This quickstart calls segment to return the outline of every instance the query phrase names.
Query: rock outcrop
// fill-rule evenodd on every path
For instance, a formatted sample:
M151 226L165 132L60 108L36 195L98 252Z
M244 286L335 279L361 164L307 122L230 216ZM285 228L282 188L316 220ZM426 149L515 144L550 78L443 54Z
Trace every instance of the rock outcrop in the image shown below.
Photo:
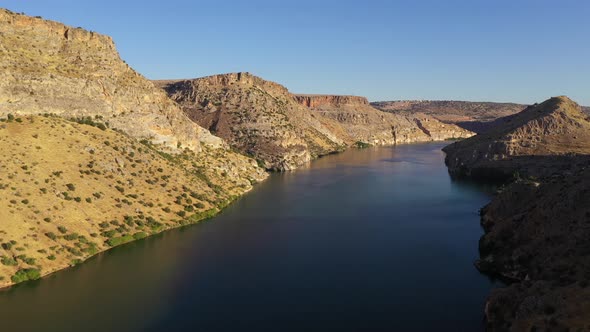
M489 331L582 330L590 328L590 287L590 248L587 240L590 236L590 141L590 121L578 105L566 97L554 97L538 105L534 105L515 115L505 118L502 125L487 132L443 148L447 154L446 162L452 175L483 179L499 179L515 181L503 189L482 211L481 223L486 233L480 240L480 259L475 263L479 270L506 281L509 285L492 291L485 309L487 324Z
M571 168L576 162L578 156L590 153L590 122L588 116L581 112L581 107L566 97L554 97L538 105L531 106L519 113L504 120L504 125L496 127L487 132L448 146L443 149L447 155L445 161L452 175L460 177L510 179L515 175L524 176L548 176Z
M283 171L294 169L309 162L313 158L340 151L349 143L350 139L337 122L315 114L296 102L286 88L278 84L264 80L248 73L233 73L190 80L170 81L156 81L155 83L167 91L170 97L181 105L188 116L193 120L229 142L231 146L241 152L256 158L266 169Z
M451 123L474 132L483 133L498 124L494 121L499 118L515 114L523 110L527 105L511 103L478 102L456 101L399 100L401 101L385 101L371 103L374 107L387 112L409 111L415 113L424 113L444 123Z
M203 143L213 147L221 147L225 143L188 119L174 102L164 93L122 61L111 38L97 33L71 27L55 22L13 13L0 8L0 67L3 73L0 83L0 115L15 114L36 114L51 113L66 117L100 116L102 121L137 138L148 139L157 144L162 144L171 149L181 146L199 152Z
M371 106L365 97L353 96L322 95L294 95L295 99L301 104L311 109L316 113L339 122L342 126L355 141L375 145L386 145L465 138L470 137L473 133L451 124L444 124L422 113L408 112L389 113L380 111Z

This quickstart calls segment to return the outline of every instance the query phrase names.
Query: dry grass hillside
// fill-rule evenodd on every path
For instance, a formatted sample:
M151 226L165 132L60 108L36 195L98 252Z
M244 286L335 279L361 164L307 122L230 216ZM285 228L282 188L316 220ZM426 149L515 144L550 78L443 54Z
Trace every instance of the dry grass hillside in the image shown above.
M93 126L74 122L51 116L10 117L0 122L0 143L4 150L0 157L0 227L0 287L36 278L71 265L77 264L91 256L108 248L172 228L195 222L215 214L237 196L252 188L250 183L263 179L265 173L253 173L249 181L230 173L233 168L225 165L224 155L213 158L206 165L189 150L175 156L156 151L148 141L140 142L126 135L99 125ZM86 118L85 123L94 123Z

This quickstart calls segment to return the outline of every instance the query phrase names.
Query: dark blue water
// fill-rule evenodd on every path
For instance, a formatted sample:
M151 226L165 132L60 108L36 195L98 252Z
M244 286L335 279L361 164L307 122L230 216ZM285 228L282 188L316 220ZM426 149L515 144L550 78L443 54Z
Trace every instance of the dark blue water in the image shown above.
M486 297L493 285L472 266L477 254L477 242L482 233L477 212L491 197L483 187L451 182L443 162L442 144L423 144L349 151L313 162L309 168L273 176L212 220L117 248L101 255L76 268L55 274L47 278L0 292L0 325L4 331L36 330L51 331L476 331L482 329L483 308Z

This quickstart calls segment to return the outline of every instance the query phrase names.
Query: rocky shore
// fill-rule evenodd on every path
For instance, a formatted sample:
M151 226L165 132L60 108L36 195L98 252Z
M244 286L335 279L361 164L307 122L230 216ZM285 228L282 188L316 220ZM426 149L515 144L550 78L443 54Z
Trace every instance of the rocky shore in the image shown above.
M577 331L590 329L590 247L587 240L590 236L590 122L578 105L566 97L555 97L541 104L531 106L520 113L510 117L488 132L445 147L447 166L452 177L465 177L481 180L501 180L508 183L489 204L482 209L481 222L485 232L479 243L480 258L476 263L478 270L507 282L509 286L493 290L485 307L487 327L489 331L535 331L564 330Z

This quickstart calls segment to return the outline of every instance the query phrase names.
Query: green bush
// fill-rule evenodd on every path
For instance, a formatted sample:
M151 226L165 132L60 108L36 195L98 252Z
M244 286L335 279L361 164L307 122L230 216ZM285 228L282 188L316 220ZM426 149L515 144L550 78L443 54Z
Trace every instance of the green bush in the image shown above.
M15 283L19 283L30 280L35 280L40 278L40 269L30 268L28 269L22 269L16 272L11 278L11 280Z
M44 234L49 238L53 240L56 240L57 238L58 237L54 234L56 233L50 232Z
M138 232L133 234L133 238L136 240L142 239L148 236L149 235L145 232Z
M123 236L110 238L107 242L108 245L113 247L116 246L133 241L134 239L135 238L131 235L125 235Z
M9 257L3 256L0 258L0 262L4 265L9 266L15 266L17 265L17 261L14 259Z
M63 226L58 226L58 231L63 234L67 233L67 228Z
M73 234L68 234L64 236L64 239L70 241L77 239L78 239L79 235L76 233L71 233Z

